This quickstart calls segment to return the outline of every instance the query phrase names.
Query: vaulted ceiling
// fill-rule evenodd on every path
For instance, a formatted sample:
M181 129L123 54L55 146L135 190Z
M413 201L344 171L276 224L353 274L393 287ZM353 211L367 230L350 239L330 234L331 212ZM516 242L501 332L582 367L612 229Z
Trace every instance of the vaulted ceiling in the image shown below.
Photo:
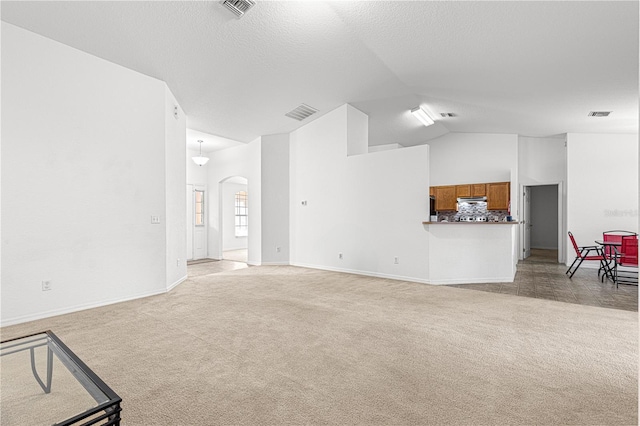
M529 136L549 136L569 132L605 133L633 133L638 131L638 1L463 1L260 1L239 20L217 1L101 1L1 2L2 20L166 82L189 117L190 140L206 134L221 136L228 147L233 141L248 142L259 136L289 132L347 102L369 115L370 145L397 143L406 146L420 144L449 132L514 133ZM320 111L300 123L284 115L304 102ZM437 122L426 128L409 115L410 109L421 104ZM608 118L588 117L589 111L613 111ZM453 113L455 117L441 118L443 112Z

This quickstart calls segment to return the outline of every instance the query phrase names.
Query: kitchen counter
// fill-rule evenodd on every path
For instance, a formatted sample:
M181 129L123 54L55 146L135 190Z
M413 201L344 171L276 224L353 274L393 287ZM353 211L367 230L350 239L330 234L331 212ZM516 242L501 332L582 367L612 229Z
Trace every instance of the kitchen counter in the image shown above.
M475 221L469 222L465 221L455 222L437 222L423 221L422 224L425 225L509 225L520 224L516 221L506 222L487 222Z
M429 284L495 283L500 282L512 282L515 276L518 258L517 247L517 226L504 226L518 224L518 222L430 222L424 221L423 227L428 239Z

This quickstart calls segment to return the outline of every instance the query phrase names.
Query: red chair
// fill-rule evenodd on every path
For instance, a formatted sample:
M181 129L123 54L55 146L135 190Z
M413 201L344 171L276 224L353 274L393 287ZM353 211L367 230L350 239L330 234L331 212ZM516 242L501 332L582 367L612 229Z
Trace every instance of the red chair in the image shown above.
M638 241L637 236L623 236L619 252L614 246L617 253L615 260L614 273L614 280L617 288L619 284L638 284ZM618 268L620 267L625 268L621 270Z
M588 246L578 247L576 242L572 233L568 232L569 237L576 253L576 257L566 273L566 275L570 273L569 278L571 278L579 268L583 261L600 261L600 267L598 274L599 276L600 270L607 271L608 267L603 252L599 246ZM578 263L572 271L572 269L577 261ZM597 253L596 255L592 255L591 253Z
M607 231L603 232L603 239L602 244L603 254L606 260L606 268L602 277L602 282L606 276L614 280L613 272L615 267L615 259L617 255L617 251L615 249L616 245L618 248L618 252L624 237L637 237L637 234L633 232L620 230L615 230L611 231Z

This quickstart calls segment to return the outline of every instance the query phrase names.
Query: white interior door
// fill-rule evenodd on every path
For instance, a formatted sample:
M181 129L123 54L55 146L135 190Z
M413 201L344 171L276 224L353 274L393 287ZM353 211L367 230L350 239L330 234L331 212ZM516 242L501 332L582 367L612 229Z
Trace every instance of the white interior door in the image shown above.
M531 246L531 230L532 226L531 219L531 188L525 185L523 196L524 200L523 223L523 258L525 259L530 256Z
M192 216L193 224L193 260L207 258L207 233L205 207L205 189L202 187L194 187L193 193L193 212Z

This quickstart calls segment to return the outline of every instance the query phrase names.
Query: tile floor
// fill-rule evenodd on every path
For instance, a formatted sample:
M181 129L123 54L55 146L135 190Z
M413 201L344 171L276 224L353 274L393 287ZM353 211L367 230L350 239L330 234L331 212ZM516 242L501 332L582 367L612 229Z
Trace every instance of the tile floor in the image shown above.
M223 259L225 260L229 260L239 262L245 262L246 264L248 257L248 249L238 249L236 250L229 250L223 251Z
M199 261L188 263L188 270L187 270L189 278L193 278L213 274L247 268L248 266L246 263L227 260L221 260L207 259L207 261Z
M581 267L570 280L565 273L567 267L563 264L557 264L557 250L532 250L532 255L524 261L519 262L517 274L513 283L461 284L451 286L459 288L510 294L526 297L541 298L570 303L633 311L638 311L638 286L621 285L616 289L615 284L605 279L604 283L598 278L596 269ZM189 264L189 277L195 277L249 267L246 263L228 260L217 261L210 259L204 261L197 261Z
M451 285L454 287L484 291L511 294L526 297L542 298L564 302L633 311L638 311L638 287L634 285L621 285L617 289L614 283L606 279L603 284L598 277L596 269L581 267L570 280L565 273L567 267L563 264L557 264L557 250L532 250L532 256L523 261L519 262L516 276L513 283L463 284Z

